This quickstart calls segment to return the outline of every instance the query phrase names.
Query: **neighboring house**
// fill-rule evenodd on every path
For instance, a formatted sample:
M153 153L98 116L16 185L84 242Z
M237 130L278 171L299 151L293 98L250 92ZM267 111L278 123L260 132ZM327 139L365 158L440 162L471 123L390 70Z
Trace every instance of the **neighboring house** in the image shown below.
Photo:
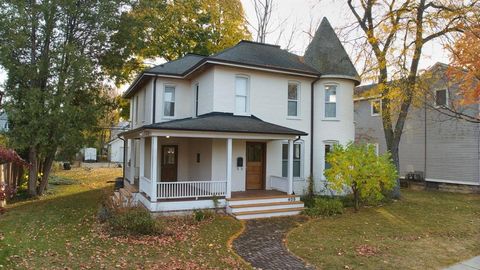
M444 106L453 106L457 96L458 86L450 81L446 75L446 64L437 63L425 73L430 74L425 83L428 89L424 98L426 102L416 100L417 106L412 105L408 114L399 148L400 168L400 176L405 177L412 176L424 178L430 186L448 189L454 188L450 184L468 185L475 190L479 190L480 182L480 124L452 118L438 111ZM356 140L375 144L380 154L386 152L386 146L382 123L380 100L368 93L375 85L355 87L355 118ZM472 115L479 115L479 104L463 107L463 112Z
M336 143L346 143L354 139L353 107L353 88L360 83L356 70L328 21L324 18L303 57L288 52L275 45L243 41L232 47L211 56L188 54L182 58L143 71L125 92L124 97L130 99L132 129L121 134L128 142L128 154L125 171L125 182L130 190L139 189L138 200L152 211L175 211L218 206L225 207L238 218L248 218L297 214L302 210L303 204L297 195L304 193L308 184L307 178L312 177L318 191L324 186L325 153Z
M128 121L123 121L118 123L115 127L111 128L111 137L110 135L111 140L107 143L108 147L108 158L110 162L119 163L123 163L124 159L124 140L120 138L119 137L118 135L124 131L128 130L130 125Z
M8 131L8 118L6 112L1 112L0 115L0 132L4 132Z

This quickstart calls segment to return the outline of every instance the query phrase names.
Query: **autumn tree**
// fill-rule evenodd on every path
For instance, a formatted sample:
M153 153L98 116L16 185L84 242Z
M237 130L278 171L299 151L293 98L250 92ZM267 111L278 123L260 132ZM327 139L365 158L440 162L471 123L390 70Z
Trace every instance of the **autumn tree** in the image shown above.
M456 32L461 31L461 27L469 23L468 19L478 8L477 0L467 1L445 0L438 1L416 0L406 0L402 1L390 0L383 1L375 0L346 0L355 23L347 31L355 32L357 29L360 35L355 41L354 47L363 55L365 69L364 78L371 78L376 81L378 86L369 93L380 96L382 103L382 119L385 139L388 149L398 170L399 167L399 145L408 113L418 89L417 81L420 61L423 55L423 48L428 43ZM395 198L400 196L399 179L392 194ZM388 84L390 80L401 82L401 87Z
M395 182L398 177L397 170L391 161L389 152L379 156L377 156L374 145L348 143L345 147L339 144L334 145L332 152L327 155L326 160L330 166L324 173L329 183L329 187L338 192L343 192L346 187L350 188L354 198L354 207L357 212L361 201L381 201L384 197L384 193L389 191L395 186Z
M28 151L29 172L28 177L28 190L30 195L42 195L47 186L50 170L57 153L75 154L85 142L85 134L97 125L98 121L106 107L109 88L105 87L104 82L106 78L100 65L100 58L110 42L114 27L118 24L124 2L119 0L101 1L22 1L0 0L0 65L8 72L5 87L6 100L5 105L10 123L8 135L10 144L17 149Z
M250 39L251 36L247 29L243 8L239 0L176 0L172 1L166 0L138 0L133 3L129 12L123 15L112 38L112 42L109 49L103 59L103 63L108 67L109 73L115 77L117 83L125 83L137 73L152 64L151 60L162 59L170 61L183 56L187 53L193 53L208 55L232 46L243 39Z

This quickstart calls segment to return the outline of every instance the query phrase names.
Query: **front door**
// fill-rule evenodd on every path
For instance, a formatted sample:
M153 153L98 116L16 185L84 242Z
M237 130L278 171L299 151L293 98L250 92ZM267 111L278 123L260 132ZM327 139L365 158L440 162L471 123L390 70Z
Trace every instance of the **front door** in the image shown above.
M177 173L178 151L178 146L174 145L163 145L162 147L161 166L161 181L164 182L173 182L177 181Z
M255 190L264 189L265 171L265 148L266 150L265 143L259 142L247 142L246 145L246 190Z

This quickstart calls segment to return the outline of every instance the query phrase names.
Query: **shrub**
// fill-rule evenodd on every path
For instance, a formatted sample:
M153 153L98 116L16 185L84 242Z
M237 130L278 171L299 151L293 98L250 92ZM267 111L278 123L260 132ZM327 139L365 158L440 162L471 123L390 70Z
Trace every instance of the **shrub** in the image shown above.
M160 224L147 210L141 207L128 205L127 206L121 205L114 201L111 196L106 195L98 212L98 217L101 222L107 223L111 235L157 235L163 232L162 226Z
M310 216L330 216L338 214L342 214L344 209L343 204L341 200L337 198L317 197L316 197L310 202L310 205L305 211L306 214Z
M358 211L360 201L378 202L384 199L384 193L392 189L395 185L398 175L395 167L391 160L389 153L377 156L373 145L358 144L348 143L345 147L339 144L335 145L332 152L327 155L326 160L331 167L325 171L325 175L332 189L342 192L345 187L350 187L353 194L355 211Z
M110 216L107 220L111 230L111 235L156 235L161 233L161 229L159 224L156 219L152 217L150 213L146 210L140 207L129 207L131 208L126 208Z
M194 219L198 222L209 219L213 218L214 214L213 212L208 210L203 210L197 209L193 211L193 213Z

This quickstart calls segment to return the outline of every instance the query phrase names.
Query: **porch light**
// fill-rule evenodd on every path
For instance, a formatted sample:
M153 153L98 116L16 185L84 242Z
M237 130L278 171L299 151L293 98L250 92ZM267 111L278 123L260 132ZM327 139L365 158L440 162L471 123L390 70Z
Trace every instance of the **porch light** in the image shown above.
M166 137L167 139L171 137L167 135Z

